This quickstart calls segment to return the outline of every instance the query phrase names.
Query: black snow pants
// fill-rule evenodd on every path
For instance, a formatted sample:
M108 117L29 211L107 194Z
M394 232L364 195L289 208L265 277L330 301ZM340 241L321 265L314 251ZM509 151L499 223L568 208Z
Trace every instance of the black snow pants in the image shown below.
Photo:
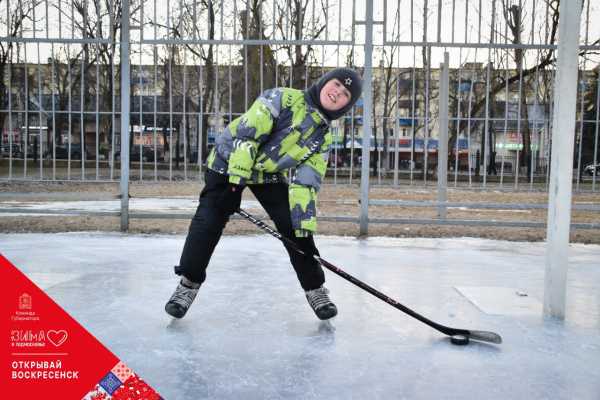
M205 176L205 185L200 194L199 205L191 222L181 257L179 266L175 268L176 273L185 277L196 283L203 283L206 278L206 270L213 252L229 219L218 207L218 199L228 184L227 176L208 170ZM305 238L299 238L295 237L291 222L291 216L288 197L288 187L287 183L252 184L248 186L274 223L278 231L284 236L292 240L308 254L318 254L312 236ZM285 247L303 290L310 290L320 287L325 281L323 269L313 257L301 255L292 249ZM268 263L270 260L257 260L256 268L259 274L260 263ZM235 249L236 252L244 249Z

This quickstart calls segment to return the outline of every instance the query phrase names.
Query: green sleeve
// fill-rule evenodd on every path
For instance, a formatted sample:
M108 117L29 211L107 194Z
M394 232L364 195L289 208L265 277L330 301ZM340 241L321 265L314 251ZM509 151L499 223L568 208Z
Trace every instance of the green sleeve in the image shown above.
M260 143L265 141L273 126L273 116L268 106L260 98L253 103L246 113L234 120L229 126L233 139L233 148L229 160L228 173L230 183L242 184L244 180L250 178L258 148Z
M305 237L317 231L316 209L317 195L326 172L328 156L331 147L332 139L331 135L328 131L319 152L312 155L297 167L289 188L289 198L292 220L292 224L297 237Z

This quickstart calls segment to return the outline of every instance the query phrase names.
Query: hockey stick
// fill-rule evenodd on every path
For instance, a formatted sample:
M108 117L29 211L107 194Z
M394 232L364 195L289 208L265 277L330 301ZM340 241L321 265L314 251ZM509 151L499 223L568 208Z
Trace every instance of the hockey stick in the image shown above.
M470 339L500 344L502 341L501 336L493 332L452 328L437 323L421 315L354 277L317 255L312 256L323 266L338 275L362 289L412 317L449 336L461 335ZM263 230L280 240L299 253L304 254L304 252L291 240L283 236L277 231L240 208L237 213Z

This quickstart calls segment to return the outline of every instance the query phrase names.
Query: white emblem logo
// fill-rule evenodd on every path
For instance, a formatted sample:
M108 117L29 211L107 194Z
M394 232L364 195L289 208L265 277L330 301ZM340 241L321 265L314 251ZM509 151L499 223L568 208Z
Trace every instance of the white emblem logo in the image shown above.
M348 86L352 84L352 79L349 77L345 79L345 84Z
M26 293L23 293L19 298L19 309L22 310L31 310L32 308L32 299L30 295Z

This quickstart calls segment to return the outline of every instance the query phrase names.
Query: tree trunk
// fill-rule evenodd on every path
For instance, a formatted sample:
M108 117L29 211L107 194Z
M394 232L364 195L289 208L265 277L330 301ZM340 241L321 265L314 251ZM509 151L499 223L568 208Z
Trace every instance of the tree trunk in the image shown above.
M389 119L384 116L382 124L383 136L383 144L382 148L383 154L382 167L385 172L389 169L389 153L388 149L389 137L388 124L388 120Z
M214 75L214 64L213 45L211 44L208 48L208 52L205 59L206 79L206 89L203 95L202 113L204 114L202 120L202 131L203 133L201 146L203 158L206 159L208 151L208 137L207 133L208 129L208 119L206 115L212 107L214 100L214 79L212 79ZM214 41L215 31L214 25L215 21L215 16L213 4L213 0L208 0L209 24L209 39Z
M531 131L529 125L528 111L526 99L526 95L523 95L521 101L521 107L522 115L521 128L523 139L523 149L521 155L520 166L526 166L527 171L527 175L529 179L532 177L531 158Z

